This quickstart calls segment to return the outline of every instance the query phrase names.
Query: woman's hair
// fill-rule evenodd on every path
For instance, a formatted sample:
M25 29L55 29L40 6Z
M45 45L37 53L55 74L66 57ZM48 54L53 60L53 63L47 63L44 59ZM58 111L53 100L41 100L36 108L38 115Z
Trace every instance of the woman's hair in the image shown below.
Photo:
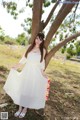
M41 59L40 62L42 62L43 58L43 49L45 49L46 51L46 55L45 53L44 60L47 54L47 50L46 47L44 45L44 34L40 32L41 33L38 33L36 37L38 36L39 38L42 42L41 42L39 47L41 55ZM25 57L27 57L28 53L33 49L36 44L35 42L35 38L33 42L31 45L30 45L25 54Z

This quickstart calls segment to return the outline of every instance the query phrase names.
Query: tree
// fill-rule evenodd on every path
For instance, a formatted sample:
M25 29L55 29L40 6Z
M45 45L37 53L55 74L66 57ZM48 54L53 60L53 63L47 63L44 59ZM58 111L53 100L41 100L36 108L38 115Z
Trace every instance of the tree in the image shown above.
M80 40L75 43L77 56L79 56L80 59Z
M25 33L21 33L21 35L20 33L16 39L17 42L21 45L26 45L27 43L26 37Z
M26 1L26 6L28 6L32 8L33 15L32 18L31 36L30 43L32 43L36 36L38 32L43 31L50 21L52 17L53 16L56 9L58 7L61 0L56 0L58 1L54 0L33 0L33 4L29 4L30 0ZM63 3L56 16L52 22L52 23L48 32L45 39L45 46L48 50L48 47L52 39L52 38L56 33L58 29L64 20L67 16L73 9L74 7L75 9L74 13L75 13L78 5L79 0L71 0L69 1L73 3L71 4L72 3L68 4L67 5L66 0L64 0L65 4ZM72 33L74 34L69 36L67 34L67 38L61 41L49 51L47 56L46 57L46 68L48 64L53 55L63 46L65 45L72 40L79 36L80 36L80 32L77 31L76 33ZM46 8L47 7L51 4L53 4L53 7L48 16L46 19L46 21L42 20L42 13L44 12L43 9L43 4ZM3 2L4 4L3 5L8 7L6 8L10 10L11 9L12 11L9 11L12 13L13 10L14 11L13 14L11 15L17 16L17 13L15 12L16 10L16 4L12 4L12 2L6 4ZM62 36L61 34L61 38L62 40ZM77 1L77 5L76 3Z
M4 37L5 35L4 31L0 26L0 42L4 41Z
M17 44L17 43L14 38L9 37L11 36L5 35L3 43L10 45L14 45Z

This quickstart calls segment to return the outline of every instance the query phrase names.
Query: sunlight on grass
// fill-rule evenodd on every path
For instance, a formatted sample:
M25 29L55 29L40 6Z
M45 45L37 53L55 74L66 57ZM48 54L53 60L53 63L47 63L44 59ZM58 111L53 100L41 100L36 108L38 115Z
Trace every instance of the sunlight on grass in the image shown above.
M51 60L49 64L47 70L46 68L46 73L48 73L51 79L51 80L56 81L57 81L63 85L63 89L70 89L74 91L80 95L80 91L79 93L80 89L80 63L75 63L68 60L67 60L64 64L62 60Z
M12 66L19 61L19 60L22 56L26 49L26 47L16 46L4 45L0 45L0 67L2 65L7 67L10 68L12 67L10 66Z

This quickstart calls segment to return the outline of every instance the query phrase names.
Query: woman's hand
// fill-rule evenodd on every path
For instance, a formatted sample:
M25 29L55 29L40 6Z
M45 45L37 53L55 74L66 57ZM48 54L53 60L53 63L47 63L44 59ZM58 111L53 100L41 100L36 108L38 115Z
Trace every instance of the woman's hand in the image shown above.
M48 77L46 73L42 70L41 71L43 76L48 79Z
M19 68L17 66L13 66L12 68L17 70Z
M16 64L16 65L11 68L18 70L17 69L21 67L21 65L20 64Z

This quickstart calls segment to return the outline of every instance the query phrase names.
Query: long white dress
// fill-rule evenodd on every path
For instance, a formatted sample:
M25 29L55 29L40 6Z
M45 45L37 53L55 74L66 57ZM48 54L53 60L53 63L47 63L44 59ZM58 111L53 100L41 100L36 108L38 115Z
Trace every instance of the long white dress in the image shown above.
M8 76L6 81L3 87L3 88L7 94L11 97L14 103L21 106L29 108L36 109L44 108L45 106L45 101L46 103L45 97L46 99L46 93L47 85L48 81L47 78L44 77L41 72L41 69L44 69L45 65L45 61L43 58L43 60L40 64L41 54L38 52L34 53L36 52L31 51L30 53L29 51L27 58L24 57L24 56L20 59L19 63L24 64L25 64L21 72L19 72L16 70L12 68L11 69Z

